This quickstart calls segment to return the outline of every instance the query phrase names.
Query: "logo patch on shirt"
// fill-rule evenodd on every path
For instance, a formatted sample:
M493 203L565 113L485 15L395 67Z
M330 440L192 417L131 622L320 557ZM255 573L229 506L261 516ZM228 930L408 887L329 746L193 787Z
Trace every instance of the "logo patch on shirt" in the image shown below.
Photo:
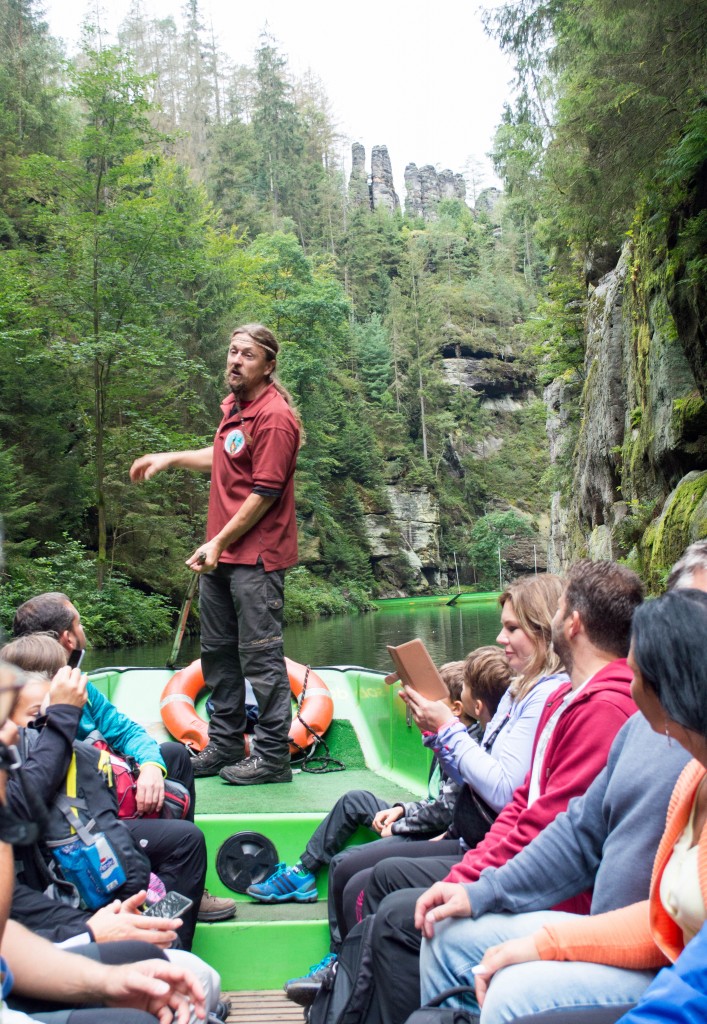
M224 443L224 448L227 454L234 456L238 456L245 444L245 438L242 430L237 428L229 432L226 437Z

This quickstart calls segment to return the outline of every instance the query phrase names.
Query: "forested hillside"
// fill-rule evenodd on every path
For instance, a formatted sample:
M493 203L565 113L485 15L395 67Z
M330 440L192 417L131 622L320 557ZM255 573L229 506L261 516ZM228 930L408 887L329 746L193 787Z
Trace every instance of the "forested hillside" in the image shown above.
M553 483L550 565L560 569L580 555L626 558L655 592L663 586L668 570L688 543L707 536L707 135L707 5L676 0L594 0L580 4L523 0L488 15L487 27L514 57L518 71L517 101L508 107L496 140L496 159L517 218L521 217L548 260L547 292L526 332L540 358L539 379L545 383Z
M648 0L512 4L489 16L488 28L516 58L520 78L494 142L493 158L505 190L461 197L459 175L409 167L407 204L396 205L392 180L376 193L385 149L373 152L372 187L358 146L349 177L323 82L294 78L276 40L264 34L249 66L234 66L189 0L180 19L152 20L138 1L115 42L88 27L81 53L66 59L43 25L36 0L0 0L0 466L5 564L0 606L4 626L17 602L38 589L67 589L83 609L95 644L164 637L189 577L182 563L203 536L208 482L183 473L166 474L142 488L129 485L128 468L136 454L208 444L219 415L226 341L234 325L259 319L275 330L283 348L278 372L301 410L306 432L296 481L301 563L287 575L288 620L366 605L371 596L418 592L454 583L495 588L500 575L546 565L561 567L582 552L626 556L657 582L678 545L707 531L707 516L695 513L705 494L705 160L707 140L704 5ZM656 520L670 491L695 469L679 531Z

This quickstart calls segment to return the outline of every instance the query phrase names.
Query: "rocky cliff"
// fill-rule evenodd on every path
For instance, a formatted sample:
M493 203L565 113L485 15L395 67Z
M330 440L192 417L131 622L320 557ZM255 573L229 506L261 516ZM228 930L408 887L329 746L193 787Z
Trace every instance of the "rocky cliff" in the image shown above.
M352 148L352 166L349 181L349 201L356 206L364 206L370 208L371 204L370 188L365 163L365 148L359 143L353 143Z
M478 400L480 427L471 439L461 430L450 429L440 472L461 481L468 474L493 479L496 467L513 464L518 450L523 458L533 458L542 442L542 408L535 386L533 369L521 356L522 346L512 319L495 322L491 309L483 319L461 307L452 314L437 343L450 405L466 390ZM446 587L455 566L444 564L440 549L443 516L436 495L440 487L410 481L391 463L385 485L379 492L360 495L365 511L362 518L368 552L376 578L385 596L427 591L432 587ZM540 502L521 498L515 481L506 488L507 499L500 498L493 487L486 512L512 512L529 523L534 533L519 540L503 554L513 574L545 569L549 522ZM348 190L352 204L396 211L399 207L387 149L381 145L372 149L370 177L366 172L366 153L358 142L352 146L352 166ZM408 164L405 174L407 215L430 221L437 219L439 203L446 199L467 200L464 177L449 170L439 172L433 167ZM493 223L497 223L501 193L490 188L478 196L477 206ZM460 565L465 583L475 582L460 547ZM319 553L311 551L311 561L316 564Z
M579 556L629 558L655 590L660 587L669 568L688 543L707 535L707 413L704 370L707 321L699 313L705 298L694 281L677 279L669 245L657 246L651 225L646 225L625 246L615 266L601 277L588 273L586 344L583 371L554 382L545 392L552 460L572 485L553 495L549 559L551 568L561 570Z
M427 165L418 169L415 163L409 163L405 169L405 179L406 193L405 210L407 215L430 221L437 219L438 213L437 209L441 200L457 198L466 203L466 184L463 176L448 169L438 173L433 166Z
M383 207L392 212L400 208L400 202L394 187L392 168L387 146L373 146L371 157L371 203L373 208Z
M357 206L365 205L371 209L383 208L393 212L400 209L400 201L395 189L390 157L386 146L379 145L372 147L370 176L366 170L366 149L359 143L352 143L352 162L348 188L350 202ZM413 162L405 167L405 180L406 192L405 211L408 216L419 217L427 221L435 220L438 215L437 209L441 200L457 198L466 203L466 183L462 174L446 169L438 172L432 165L426 165L418 169ZM497 189L493 188L480 193L477 202L477 208L492 216L501 194Z

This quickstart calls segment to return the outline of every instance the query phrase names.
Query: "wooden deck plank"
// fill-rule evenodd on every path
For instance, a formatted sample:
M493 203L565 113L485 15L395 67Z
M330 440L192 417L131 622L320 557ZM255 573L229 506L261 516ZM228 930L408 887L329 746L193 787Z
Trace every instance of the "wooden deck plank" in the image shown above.
M287 999L282 990L267 990L265 991L236 991L224 993L223 998L230 1000L231 1008L227 1021L229 1024L298 1024L304 1020L303 1008Z

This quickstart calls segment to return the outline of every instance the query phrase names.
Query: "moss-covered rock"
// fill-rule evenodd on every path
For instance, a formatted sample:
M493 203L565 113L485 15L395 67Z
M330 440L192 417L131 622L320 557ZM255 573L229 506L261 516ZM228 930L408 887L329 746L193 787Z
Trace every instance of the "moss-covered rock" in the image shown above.
M668 497L660 515L645 531L640 548L641 560L645 577L651 590L660 590L670 569L690 543L707 537L707 471L693 471L686 475Z

